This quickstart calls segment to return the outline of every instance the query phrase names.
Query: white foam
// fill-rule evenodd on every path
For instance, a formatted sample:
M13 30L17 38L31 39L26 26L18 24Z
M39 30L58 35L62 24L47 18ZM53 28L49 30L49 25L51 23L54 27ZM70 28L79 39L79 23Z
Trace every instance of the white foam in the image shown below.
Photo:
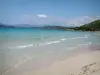
M52 44L54 42L48 42L44 45Z
M86 44L82 44L72 47L66 49L73 50L71 49L76 49L83 46L87 46L93 43L91 42L90 42Z
M86 38L84 37L76 37L72 38L65 38L68 39L75 39Z
M25 48L29 46L27 46L18 46L15 48Z
M61 41L65 41L67 39L61 39Z
M85 38L89 38L87 37L91 35L89 35L85 35L84 34Z
M59 41L54 41L51 43L58 43L62 41L57 40Z
M89 35L84 35L84 37L80 37L68 38L64 38L60 40L63 41L71 39L77 39L88 38Z
M31 47L34 45L32 44L28 44L30 45L25 45L12 47L8 47L11 49L16 48L23 49L21 48Z
M44 45L48 45L53 43L51 42L47 42L45 43L40 43L39 46Z
M48 45L56 43L57 43L61 42L59 40L57 41L52 41L44 43L40 43L39 45Z
M89 44L92 44L92 42L89 42Z

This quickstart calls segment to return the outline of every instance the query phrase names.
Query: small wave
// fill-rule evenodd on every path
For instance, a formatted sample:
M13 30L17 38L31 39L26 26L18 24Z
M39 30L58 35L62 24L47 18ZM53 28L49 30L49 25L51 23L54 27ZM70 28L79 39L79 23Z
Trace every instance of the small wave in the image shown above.
M62 42L60 41L65 41L71 39L78 39L83 38L87 38L87 36L83 36L85 37L79 37L69 38L65 38L55 41L50 41L45 43L41 43L39 44L40 46L43 45L48 45L58 43Z
M38 45L47 45L55 43L58 43L62 41L57 40L59 41L52 41L45 43L41 43Z
M67 39L61 39L61 41L65 41Z
M85 38L89 38L87 37L91 35L84 35Z
M78 37L70 38L66 38L66 40L69 39L77 39L88 38L89 35L84 35L84 37ZM64 38L64 40L65 40L65 39Z
M33 44L25 45L13 47L8 47L11 49L16 48L21 49L34 46L40 46L47 45L60 43L61 41L65 41L71 39L79 39L88 38L89 35L84 35L84 37L80 37L68 38L64 38L59 40L46 42L45 43Z
M71 49L76 49L83 46L87 46L93 43L91 42L90 42L86 44L82 44L72 47L66 49L73 50Z
M25 45L13 47L8 47L11 49L16 48L20 49L24 48L31 47L34 45L32 44L28 44L30 45Z

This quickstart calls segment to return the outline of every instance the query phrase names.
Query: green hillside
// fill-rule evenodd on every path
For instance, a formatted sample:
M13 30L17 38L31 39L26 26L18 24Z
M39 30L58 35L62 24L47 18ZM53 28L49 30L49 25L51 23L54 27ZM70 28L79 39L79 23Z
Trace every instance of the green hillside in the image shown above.
M79 27L76 27L75 30L76 30L89 31L100 31L100 20L97 20L92 22Z

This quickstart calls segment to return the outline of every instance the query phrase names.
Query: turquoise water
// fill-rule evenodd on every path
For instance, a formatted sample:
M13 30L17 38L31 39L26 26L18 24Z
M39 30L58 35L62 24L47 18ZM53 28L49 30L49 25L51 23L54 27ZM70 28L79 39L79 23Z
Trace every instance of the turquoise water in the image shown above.
M67 52L73 51L79 47L81 46L96 45L100 45L100 33L90 32L69 31L53 30L36 29L28 28L1 28L0 31L0 67L1 65L0 70L3 72L9 69L9 70L13 68L14 69L19 67L19 66L32 59L39 59L47 57L52 57L54 58L66 55L69 53Z

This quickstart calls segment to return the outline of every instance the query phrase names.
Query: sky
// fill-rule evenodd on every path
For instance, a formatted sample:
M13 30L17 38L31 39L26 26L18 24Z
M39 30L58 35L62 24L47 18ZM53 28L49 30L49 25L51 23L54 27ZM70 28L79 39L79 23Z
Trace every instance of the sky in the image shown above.
M23 24L40 25L47 25L45 24L52 25L56 25L73 26L80 26L80 25L88 23L97 19L100 19L100 0L0 0L0 23L2 23L12 25Z

